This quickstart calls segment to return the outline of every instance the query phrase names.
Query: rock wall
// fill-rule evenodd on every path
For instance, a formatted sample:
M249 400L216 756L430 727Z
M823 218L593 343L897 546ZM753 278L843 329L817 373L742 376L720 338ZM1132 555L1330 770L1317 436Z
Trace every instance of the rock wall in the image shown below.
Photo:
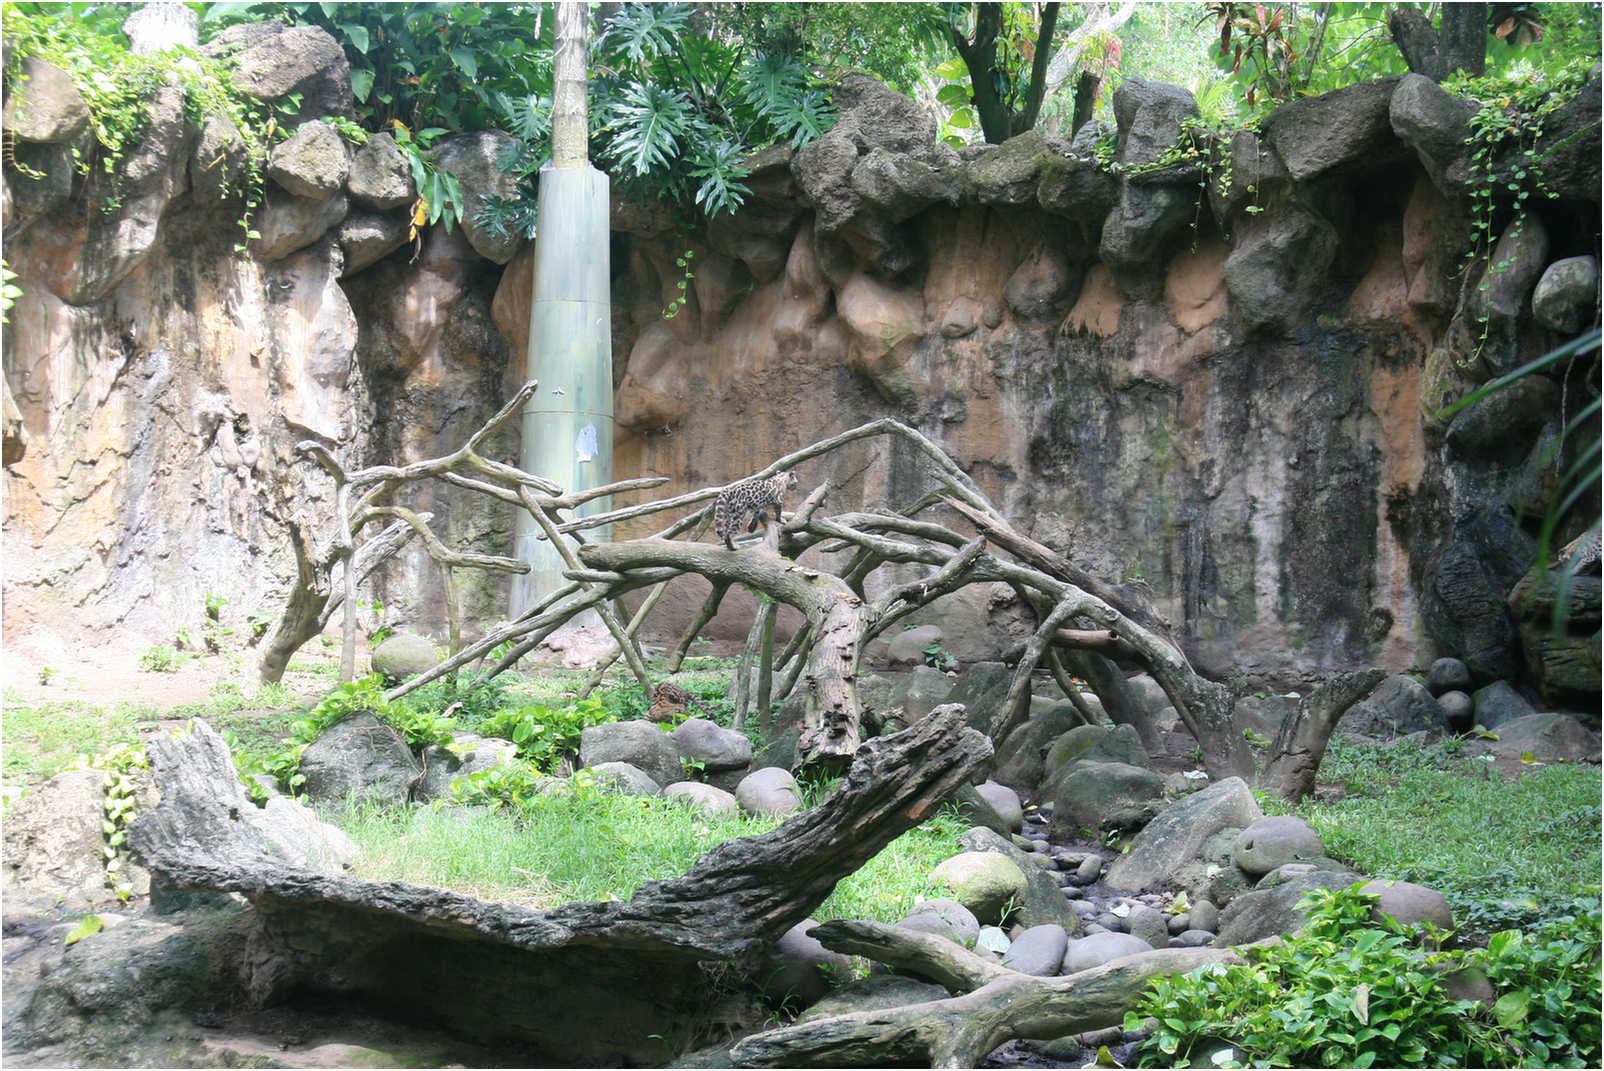
M1597 320L1598 79L1552 125L1543 171L1551 194L1519 223L1498 215L1500 270L1460 272L1472 232L1463 140L1468 106L1413 75L1296 102L1214 150L1224 169L1165 154L1196 105L1177 88L1128 81L1114 97L1118 129L1087 125L1072 143L1034 134L958 152L936 141L931 119L868 78L848 77L835 94L842 116L828 136L794 153L781 146L754 157L750 200L736 215L686 230L655 206L614 205L616 475L669 475L668 492L731 481L788 450L887 413L911 422L949 450L1022 529L1113 579L1145 579L1203 669L1289 687L1358 663L1401 669L1452 652L1488 679L1515 674L1520 652L1504 597L1532 560L1532 532L1555 482L1542 451L1598 384L1596 366L1566 368L1442 421L1443 405ZM467 227L406 239L407 176L383 136L356 152L314 121L276 149L261 239L236 255L236 212L205 165L222 133L177 122L123 164L136 195L108 216L60 152L82 128L21 129L6 110L19 161L47 175L35 180L6 161L6 258L25 290L6 327L6 623L125 625L152 633L200 614L205 593L225 594L238 612L273 602L290 569L279 519L295 508L328 509L327 488L289 456L295 440L317 436L354 463L412 460L454 447L516 384L527 330L531 250ZM341 65L313 35L269 26L230 30L258 46L242 85L320 87L316 115L350 106ZM893 448L863 446L801 473L806 488L831 479L834 509L903 504L920 487L916 461ZM1023 626L991 593L973 592L932 609L958 658L982 657ZM444 618L433 568L416 553L392 567L377 589L392 615L437 628ZM452 493L430 501L447 535L505 553L511 517ZM506 188L493 163L498 134L453 137L441 154L471 199ZM470 616L500 617L503 593L489 581L473 591ZM1563 261L1583 278L1532 310ZM751 611L732 599L721 627L739 635ZM1117 137L1112 171L1095 154L1105 137ZM677 603L686 617L700 600L690 584ZM684 279L689 301L665 316Z

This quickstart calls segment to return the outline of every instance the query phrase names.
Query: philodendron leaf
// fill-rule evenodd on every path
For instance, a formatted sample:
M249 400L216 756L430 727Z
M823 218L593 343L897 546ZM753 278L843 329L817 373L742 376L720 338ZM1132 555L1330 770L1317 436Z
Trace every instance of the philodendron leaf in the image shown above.
M105 927L102 919L97 915L90 914L83 917L75 927L67 933L64 939L64 946L70 946L90 935L100 932Z

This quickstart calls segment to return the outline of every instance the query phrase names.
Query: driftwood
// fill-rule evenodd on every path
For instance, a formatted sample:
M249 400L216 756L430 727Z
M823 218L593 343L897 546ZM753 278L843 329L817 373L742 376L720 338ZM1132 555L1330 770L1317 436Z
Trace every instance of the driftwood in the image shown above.
M816 925L809 934L834 951L867 957L928 978L962 994L948 999L828 1017L749 1036L733 1047L732 1058L739 1067L845 1067L922 1066L936 1068L973 1068L991 1051L1009 1040L1056 1038L1116 1024L1139 1002L1150 979L1214 963L1241 963L1241 956L1229 949L1200 948L1159 950L1128 956L1070 976L1046 978L1017 973L937 936L868 922L843 920Z
M666 1059L661 1041L686 1021L703 962L738 960L760 950L815 910L841 880L938 807L992 752L985 738L966 728L963 708L941 707L913 728L871 742L858 752L833 795L769 833L713 847L683 877L643 884L628 901L573 903L542 912L402 882L362 882L284 858L244 817L259 813L245 796L223 742L201 722L187 736L152 740L148 753L162 802L135 822L129 840L157 888L240 893L255 905L262 929L242 967L242 984L257 1003L273 1003L294 995L348 998L393 1013L415 1010L455 1028L548 1047L556 1064L605 1065ZM489 994L517 993L519 1011Z

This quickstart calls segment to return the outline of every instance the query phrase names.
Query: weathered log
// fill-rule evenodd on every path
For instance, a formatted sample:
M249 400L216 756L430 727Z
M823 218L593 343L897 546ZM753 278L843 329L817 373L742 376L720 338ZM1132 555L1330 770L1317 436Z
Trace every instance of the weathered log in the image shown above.
M859 750L836 793L769 833L718 844L680 878L644 883L627 902L573 903L541 911L397 881L363 882L282 858L241 819L252 810L220 738L199 721L188 736L153 740L148 753L162 802L134 823L129 842L159 888L241 893L255 905L262 926L241 979L253 999L266 1004L296 994L337 996L379 1006L391 1014L415 1010L454 1028L548 1046L555 1062L581 1066L666 1059L652 1033L668 1037L685 1021L701 961L740 959L756 952L814 911L836 884L937 808L991 754L987 740L967 728L961 706L944 706L907 731L872 741ZM530 1014L517 1014L486 994L515 992Z
M1366 697L1386 676L1383 670L1371 668L1341 674L1329 679L1300 701L1297 713L1282 723L1272 749L1271 756L1259 780L1262 787L1289 801L1299 801L1313 791L1317 772L1331 734L1340 718L1352 705Z
M948 988L968 991L952 998L887 1009L832 1016L750 1036L732 1048L733 1062L744 1067L878 1067L883 1066L974 1067L994 1048L1012 1039L1050 1039L1118 1023L1139 1001L1152 977L1184 972L1209 963L1239 963L1240 955L1229 949L1198 948L1157 950L1130 956L1070 976L1046 978L1023 975L982 958L943 938L868 922L842 920L814 927L809 934L832 950L864 956L929 977Z

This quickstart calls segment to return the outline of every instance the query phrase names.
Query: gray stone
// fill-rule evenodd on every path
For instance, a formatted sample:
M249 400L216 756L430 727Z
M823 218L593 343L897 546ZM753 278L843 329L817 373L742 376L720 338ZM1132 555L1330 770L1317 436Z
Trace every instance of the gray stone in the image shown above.
M1293 201L1277 205L1241 224L1233 235L1233 244L1225 265L1225 282L1231 297L1231 306L1250 326L1286 334L1302 323L1318 300L1339 245L1338 234L1328 221Z
M305 780L302 786L308 798L316 803L340 805L351 795L370 797L387 804L408 802L422 775L422 769L403 738L369 712L360 712L345 718L324 730L303 752L299 769Z
M1009 831L1016 831L1022 828L1023 814L1022 804L1018 793L1008 786L988 780L973 787L986 801L1009 828Z
M1206 838L1194 857L1181 865L1174 873L1171 882L1183 889L1195 900L1207 899L1218 905L1226 905L1251 888L1253 883L1247 874L1234 864L1233 857L1237 839L1243 830L1235 827L1227 826Z
M1191 93L1178 86L1131 78L1121 83L1114 93L1113 110L1120 133L1114 161L1127 168L1154 163L1165 151L1178 146L1182 132L1181 120L1199 115L1197 104Z
M1218 931L1220 916L1220 910L1211 900L1205 898L1194 901L1190 914L1191 928L1214 932Z
M931 898L918 905L916 910L897 923L895 927L933 934L946 938L965 948L972 947L979 933L981 923L968 908L954 900L943 898Z
M1036 198L1042 209L1052 214L1078 220L1102 220L1112 207L1116 196L1117 184L1113 175L1099 167L1094 158L1066 157L1054 152L1047 152L1039 160ZM1083 131L1093 125L1087 123Z
M1449 726L1453 731L1462 733L1470 729L1474 724L1474 700L1465 692L1456 690L1443 693L1437 697L1438 704L1442 709Z
M888 662L893 666L926 666L925 648L940 642L942 634L941 629L934 625L920 625L903 630L889 640Z
M1208 184L1209 201L1216 220L1232 223L1233 229L1240 221L1233 217L1253 204L1262 207L1271 188L1285 184L1289 177L1285 166L1270 148L1251 130L1239 130L1234 133L1224 151L1229 163L1228 176L1215 173Z
M851 173L851 184L864 203L878 215L890 222L899 223L911 218L936 202L957 203L958 184L927 164L904 154L894 153L877 146L858 160Z
M1083 858L1076 868L1074 880L1079 884L1084 885L1094 882L1102 874L1103 866L1103 861L1100 856L1093 854Z
M188 175L193 195L197 200L212 201L221 200L238 189L248 163L248 149L235 123L226 114L214 113L206 117L194 144L188 166Z
M1531 211L1518 215L1506 228L1486 262L1452 329L1478 341L1475 347L1486 374L1505 375L1535 355L1522 338L1522 323L1530 316L1530 298L1549 260L1550 239L1541 217ZM1526 377L1522 382L1541 377Z
M767 953L758 974L759 988L770 1000L787 1003L796 1008L809 1006L824 996L834 980L850 976L851 961L847 956L828 950L807 932L819 924L817 920L807 919L789 928Z
M1525 377L1475 402L1454 416L1447 429L1445 440L1453 456L1461 460L1485 463L1518 461L1530 448L1530 444L1542 431L1559 407L1560 391L1553 382L1540 375Z
M1011 859L1000 853L982 852L963 852L951 857L936 866L929 876L930 883L944 885L950 889L954 899L965 906L982 922L995 923L1004 919L1005 915L1024 902L1029 891L1025 871Z
M200 49L203 55L216 57L229 54L235 69L234 87L260 100L275 100L298 92L301 96L300 115L311 117L329 115L351 118L354 114L354 98L351 90L349 64L339 43L321 27L309 24L288 28L277 22L234 25L217 33Z
M1379 900L1372 914L1384 914L1405 925L1431 924L1442 930L1453 930L1452 912L1445 897L1434 889L1409 882L1379 880L1367 882L1360 891L1379 895Z
M261 810L252 809L245 820L254 827L255 834L269 851L292 864L322 873L339 873L356 861L360 854L358 847L343 831L319 820L315 812L300 801L279 795L269 799Z
M393 214L389 215L367 212L350 212L339 225L338 239L344 262L341 278L347 278L365 269L406 244L409 236L410 221L405 215Z
M1432 183L1445 194L1454 195L1462 193L1469 176L1469 121L1476 111L1473 104L1442 89L1435 81L1420 74L1412 73L1402 76L1389 102L1389 120L1394 133L1415 152Z
M1051 839L1062 841L1091 834L1095 838L1106 828L1128 832L1142 825L1156 813L1157 807L1147 805L1160 800L1163 788L1162 778L1151 770L1115 762L1094 762L1082 758L1067 767L1064 775L1053 782Z
M1369 697L1353 705L1339 721L1340 728L1346 732L1390 739L1422 730L1443 730L1448 727L1445 713L1426 687L1412 677L1396 674L1383 680Z
M346 142L332 127L322 121L314 120L303 124L287 139L275 146L270 155L267 170L268 177L294 196L313 200L325 200L343 189L350 172L350 155Z
M978 791L978 786L964 783L948 797L948 801L954 805L964 820L976 826L985 828L1008 837L1018 825L1005 818L994 808L989 800ZM1015 843L1021 842L1023 838L1014 837Z
M1195 184L1169 185L1123 183L1118 189L1115 202L1104 222L1098 252L1099 259L1113 269L1123 285L1129 276L1165 260L1195 218L1197 199L1201 194Z
M479 772L510 764L517 759L517 746L510 741L488 738L465 732L453 732L454 746L449 748L432 745L424 749L422 755L423 775L415 790L415 797L421 801L452 798L451 786L457 779Z
M88 131L91 117L89 107L67 72L36 57L22 58L18 73L8 79L8 90L0 116L0 124L7 133L22 141L41 143L70 143Z
M996 852L1012 860L1026 878L1027 893L1014 918L1022 926L1058 924L1073 932L1076 917L1066 904L1052 871L1034 863L1035 853L1023 851L1011 843L1008 838L984 827L974 827L959 836L960 847L972 852Z
M707 772L745 768L751 763L752 748L750 739L743 733L721 727L709 720L702 718L692 718L682 722L668 737L684 759L702 763Z
M1218 939L1216 934L1210 931L1198 928L1192 928L1172 937L1170 941L1170 946L1179 948L1196 947L1204 947L1214 944Z
M580 765L595 767L610 762L625 762L637 767L660 786L687 779L679 751L669 737L652 723L640 720L633 720L586 727L581 734Z
M1361 879L1349 871L1313 871L1266 889L1256 889L1236 898L1222 913L1217 943L1222 946L1235 946L1249 943L1278 934L1289 934L1301 929L1304 919L1303 912L1297 906L1304 893L1315 888L1342 889Z
M1465 662L1475 680L1484 682L1516 676L1519 672L1518 637L1505 598L1529 566L1535 550L1533 538L1522 530L1508 506L1488 505L1455 522L1447 544L1428 562L1421 602L1421 620L1428 636L1443 650L1452 652Z
M1041 165L1048 152L1043 135L1035 131L1029 131L1009 139L1000 145L989 145L975 158L966 164L965 174L978 202L989 205L1022 205L1032 203L1035 199Z
M1245 828L1263 816L1245 782L1238 776L1219 781L1192 795L1175 801L1131 840L1128 852L1115 860L1108 870L1106 882L1110 888L1138 891L1161 882L1196 854L1208 837L1227 827Z
M1068 934L1063 926L1054 924L1032 926L1013 940L1003 961L1003 965L1024 974L1042 977L1056 976L1062 965L1068 941Z
M1002 716L1001 708L1012 681L1012 669L1000 662L978 662L966 668L944 702L964 704L970 726L983 733L989 732L990 725Z
M662 792L664 798L682 801L695 808L708 818L733 818L740 812L734 793L701 782L683 781L668 785Z
M387 131L370 136L367 142L352 157L346 190L357 203L382 212L411 205L416 200L417 192L409 161Z
M1475 723L1486 729L1495 729L1507 722L1537 713L1532 705L1506 681L1500 679L1478 690L1473 694L1474 716Z
M1558 112L1544 123L1543 136L1538 146L1542 162L1544 185L1552 197L1591 203L1597 199L1601 180L1600 112L1602 91L1598 65L1594 63L1590 79Z
M1007 953L1011 944L1005 932L999 926L982 926L977 937L975 951L985 951L1001 956Z
M662 785L647 773L631 763L620 761L607 761L588 766L595 775L599 786L603 789L620 795L654 797L661 795L663 791Z
M1050 742L1071 729L1079 721L1075 708L1067 702L1059 702L1041 714L1033 713L1025 722L1011 731L996 752L994 778L1001 783L1031 791L1039 787L1043 779L1045 751Z
M1473 740L1466 745L1467 754L1490 754L1500 757L1519 760L1529 754L1535 762L1600 762L1600 737L1569 715L1561 713L1534 713L1503 722L1496 729L1497 741Z
M1279 107L1262 122L1263 135L1284 162L1293 179L1302 182L1330 173L1369 170L1402 156L1405 147L1394 137L1390 117L1390 101L1400 79L1389 78L1355 84L1315 97L1297 100Z
M1262 818L1243 830L1236 840L1233 858L1236 865L1250 876L1261 876L1285 864L1325 856L1325 848L1320 838L1304 819L1293 816L1280 815Z
M1160 911L1150 906L1133 906L1124 921L1126 930L1129 934L1142 940L1156 949L1166 948L1169 943L1169 925L1167 917Z
M1442 657L1432 662L1427 674L1426 685L1431 694L1438 697L1449 691L1470 692L1473 683L1469 667L1458 658Z
M260 237L253 240L252 251L262 260L268 262L278 261L313 244L342 222L347 213L347 201L343 194L328 198L313 200L273 191L268 194L255 222Z
M800 789L789 771L776 767L766 767L755 771L743 778L735 792L737 801L743 811L749 814L780 816L791 814L801 808Z
M1537 321L1551 330L1569 335L1594 321L1599 304L1599 267L1597 258L1590 254L1562 259L1550 264L1538 281L1532 297L1532 310Z
M940 670L922 663L895 686L889 700L891 715L897 719L901 727L911 725L923 718L938 706L946 702L954 684L953 680Z
M102 829L105 771L91 769L65 770L16 801L6 813L3 825L3 868L5 889L20 888L63 897L73 904L104 900L112 895L104 868Z
M496 264L507 264L524 241L521 233L498 234L475 221L486 197L494 195L506 199L517 198L519 182L517 177L502 169L500 162L505 150L516 140L499 130L482 130L446 136L432 151L431 158L437 169L454 175L458 181L463 203L463 218L457 222L469 244L477 253Z
M1152 947L1139 938L1123 933L1109 932L1096 934L1068 942L1061 970L1063 975L1070 975L1099 966L1125 956L1154 951Z

